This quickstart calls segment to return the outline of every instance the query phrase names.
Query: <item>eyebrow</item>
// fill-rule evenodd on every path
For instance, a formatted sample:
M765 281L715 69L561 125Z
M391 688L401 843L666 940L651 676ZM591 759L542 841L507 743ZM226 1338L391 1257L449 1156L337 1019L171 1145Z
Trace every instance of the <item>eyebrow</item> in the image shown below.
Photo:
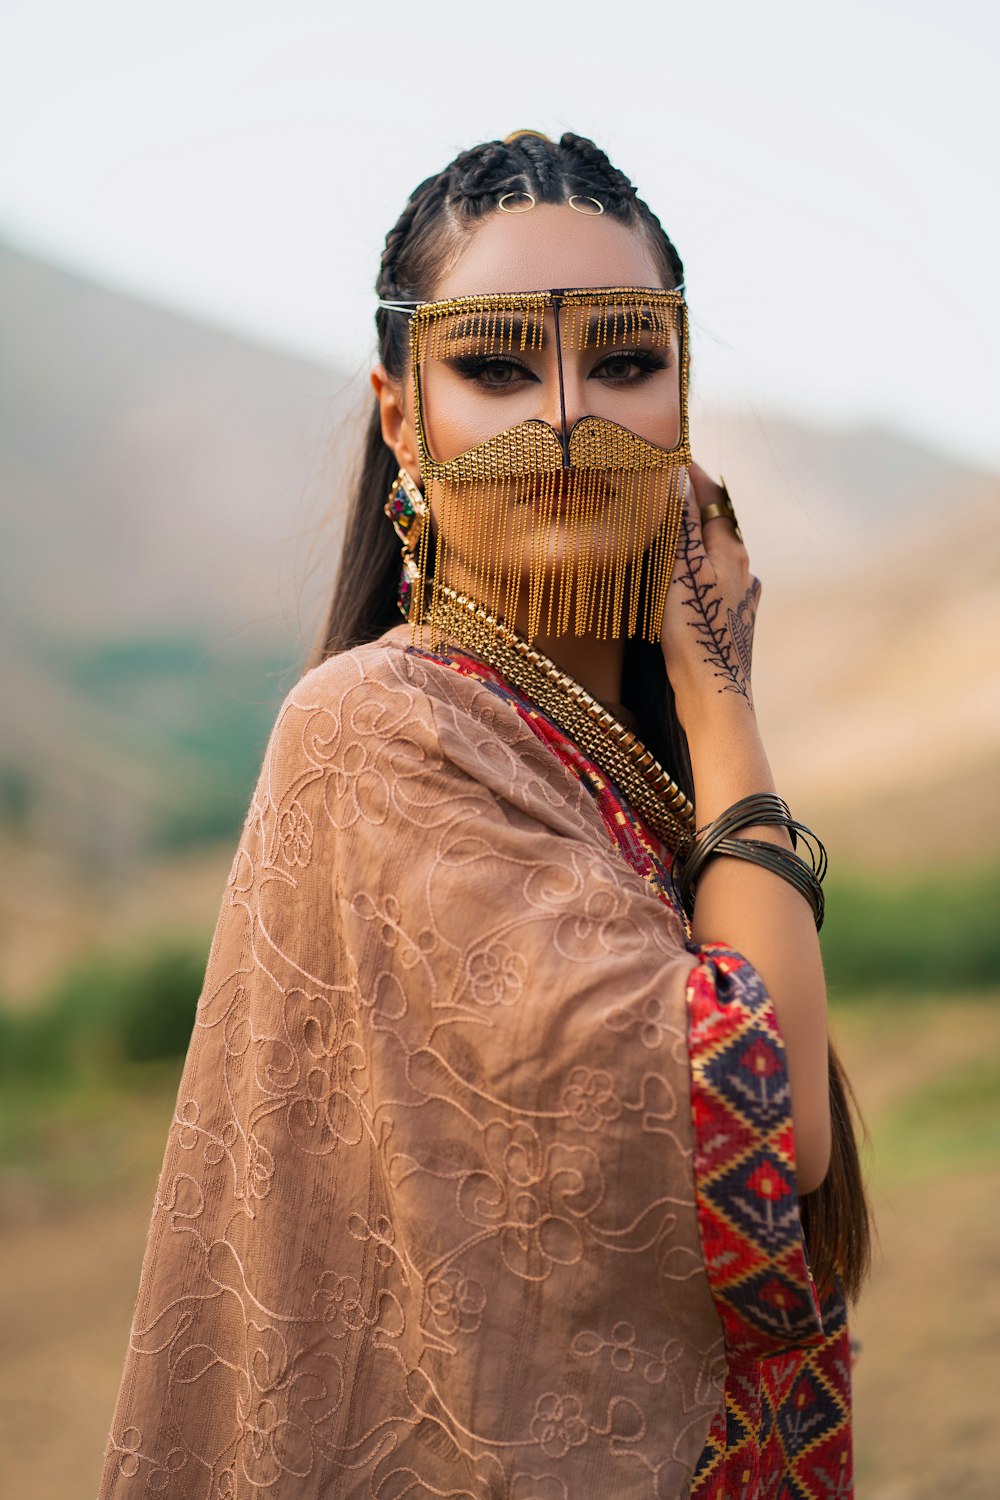
M533 314L527 320L522 312L472 310L454 315L448 326L437 334L436 343L446 348L475 341L486 341L497 346L497 352L544 348L551 335L546 318ZM661 334L667 331L649 303L615 304L593 309L587 319L582 347L594 348L627 341L626 330L631 337ZM564 309L564 327L574 343L579 340L581 327L580 308Z
M649 303L620 303L606 305L591 312L585 327L584 347L599 347L616 342L625 342L632 338L666 333L673 325L665 325ZM583 309L568 309L567 330L573 340L580 338L580 319L572 316Z
M527 320L520 312L488 311L475 310L454 315L446 327L437 336L446 345L466 343L472 340L487 340L498 343L504 349L532 347L538 347L544 341L544 326L538 318ZM534 338L529 338L529 322L536 331Z

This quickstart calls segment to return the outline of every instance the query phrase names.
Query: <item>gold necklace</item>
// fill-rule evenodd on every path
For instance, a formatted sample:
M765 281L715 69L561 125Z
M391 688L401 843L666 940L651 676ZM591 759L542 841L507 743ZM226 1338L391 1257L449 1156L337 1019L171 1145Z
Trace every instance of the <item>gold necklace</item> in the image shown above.
M687 851L693 840L696 818L692 803L640 740L579 684L551 660L471 598L443 585L437 586L434 619L435 634L473 652L533 702L566 733L621 791L667 846L675 852Z

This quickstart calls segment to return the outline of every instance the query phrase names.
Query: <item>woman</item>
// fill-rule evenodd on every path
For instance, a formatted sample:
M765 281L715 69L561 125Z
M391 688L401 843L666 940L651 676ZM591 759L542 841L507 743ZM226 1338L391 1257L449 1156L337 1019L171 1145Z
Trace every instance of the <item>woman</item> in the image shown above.
M377 396L322 648L280 710L225 894L161 1178L101 1495L360 1497L503 1496L507 1500L852 1493L846 1294L857 1294L867 1263L868 1221L842 1078L828 1047L820 947L822 851L777 798L752 708L750 649L759 591L727 495L692 461L687 444L687 334L680 259L656 218L592 142L524 133L470 150L417 189L387 240L379 283Z

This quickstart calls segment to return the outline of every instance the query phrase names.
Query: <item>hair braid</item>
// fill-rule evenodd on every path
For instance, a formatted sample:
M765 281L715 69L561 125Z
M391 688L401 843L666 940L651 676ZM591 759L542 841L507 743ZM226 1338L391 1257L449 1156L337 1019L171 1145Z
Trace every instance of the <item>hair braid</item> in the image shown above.
M454 171L452 167L423 181L412 193L397 222L386 236L376 287L378 297L389 299L419 298L428 274L432 274L437 266L427 264L451 192ZM376 311L376 325L381 357L388 370L398 376L404 366L407 338L406 321L379 307Z
M526 135L517 139L508 149L515 152L525 160L538 190L538 195L543 201L552 202L564 196L564 174L549 142L543 140L539 137Z
M397 222L386 236L376 287L379 296L401 297L411 293L407 283L410 279L406 272L408 253L412 259L412 242L421 238L423 232L437 220L447 198L452 172L450 168L444 172L425 179L412 193Z
M589 139L565 132L558 145L569 159L570 170L574 179L585 189L601 197L616 215L628 214L637 197L633 185L623 172L613 166L606 154Z
M675 285L680 286L684 280L684 270L681 258L658 218L638 194L630 179L619 169L613 166L606 154L590 139L565 132L559 143L561 148L576 157L578 165L575 169L581 180L585 179L593 183L591 190L596 197L606 192L630 206L633 215L637 215L646 225L660 245Z
M460 154L453 165L456 197L460 200L474 200L494 194L501 185L511 178L518 175L518 168L512 161L509 147L500 141L494 141Z

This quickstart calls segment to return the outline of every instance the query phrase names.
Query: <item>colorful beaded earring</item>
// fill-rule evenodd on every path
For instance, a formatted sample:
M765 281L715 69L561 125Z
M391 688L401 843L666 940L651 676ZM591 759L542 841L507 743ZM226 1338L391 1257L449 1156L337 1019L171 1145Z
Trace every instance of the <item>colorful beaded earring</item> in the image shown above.
M428 508L426 500L406 470L402 466L393 482L384 510L402 543L402 567L397 592L397 601L404 618L409 619L416 595L420 593L422 580L417 551L423 531Z

